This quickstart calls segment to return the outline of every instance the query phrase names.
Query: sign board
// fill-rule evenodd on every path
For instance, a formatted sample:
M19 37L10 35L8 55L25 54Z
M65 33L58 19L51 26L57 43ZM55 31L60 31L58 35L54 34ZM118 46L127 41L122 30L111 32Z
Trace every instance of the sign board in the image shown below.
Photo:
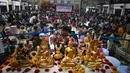
M72 12L72 8L73 10L72 5L56 5L56 11L59 12Z

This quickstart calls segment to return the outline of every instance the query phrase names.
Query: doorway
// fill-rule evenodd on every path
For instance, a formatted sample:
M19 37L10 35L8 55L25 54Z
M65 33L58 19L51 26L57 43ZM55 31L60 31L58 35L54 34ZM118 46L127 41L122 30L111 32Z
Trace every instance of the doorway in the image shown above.
M12 11L12 5L9 5L9 11Z
M120 16L121 14L121 9L115 9L115 14L116 16Z
M7 6L0 6L1 12L7 12Z

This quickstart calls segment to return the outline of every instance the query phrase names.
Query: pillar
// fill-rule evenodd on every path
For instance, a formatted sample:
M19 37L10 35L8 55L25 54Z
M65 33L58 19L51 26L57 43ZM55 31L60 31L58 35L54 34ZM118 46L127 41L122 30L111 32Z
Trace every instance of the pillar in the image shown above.
M1 11L1 7L0 10L0 15L2 12Z
M110 14L110 5L108 5L107 14Z
M8 8L7 6L8 11L11 11L9 6L13 4L11 3L14 3L10 0L7 1ZM12 5L12 8L11 9L14 7Z
M25 2L23 2L22 5L22 9L25 10Z
M19 12L21 9L21 5L19 5Z
M125 14L125 9L126 5L124 4L121 8L121 16Z
M115 14L115 7L113 10L113 14Z
M21 6L22 4L21 0L19 0L20 4L19 5L19 12L21 10Z
M35 4L34 0L32 0L32 7L33 11L35 8Z
M109 14L113 14L114 9L114 5L112 4L110 4L110 9Z
M101 11L102 9L102 13L104 13L105 9L103 5Z
M103 12L102 11L102 5L100 5L99 8L99 13Z
M9 4L7 0L6 4L7 8L7 11L9 11Z
M12 10L15 10L15 5L13 0L12 3Z

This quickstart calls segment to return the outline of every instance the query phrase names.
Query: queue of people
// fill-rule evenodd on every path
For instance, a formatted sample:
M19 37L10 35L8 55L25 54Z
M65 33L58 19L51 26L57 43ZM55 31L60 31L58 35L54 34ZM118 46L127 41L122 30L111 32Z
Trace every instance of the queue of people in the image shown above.
M74 35L77 34L84 34L89 33L93 36L96 32L97 35L111 36L112 35L116 37L123 37L125 33L129 35L130 34L130 30L129 23L130 17L129 13L128 15L118 17L113 15L101 13L97 13L89 14L91 13L79 14L74 12L70 13L62 13L54 12L56 11L52 8L51 8L47 10L32 11L18 12L3 13L0 17L4 20L0 22L4 27L4 36L8 36L12 34L23 34L35 32L47 32L44 34L49 36L49 40L48 41L51 45L51 43L55 44L59 43L61 44L64 42L67 46L68 39L68 35L70 35L74 38L75 42L80 43L79 39L83 39L82 40L86 37L83 35ZM25 36L21 36L18 38L23 39L38 39L39 37L39 35L35 34L32 36L33 35ZM110 49L110 46L107 45L109 43L105 42L107 44L103 47ZM54 35L53 32L47 33L50 31L54 31ZM56 39L58 38L59 40ZM108 38L107 40L109 40Z

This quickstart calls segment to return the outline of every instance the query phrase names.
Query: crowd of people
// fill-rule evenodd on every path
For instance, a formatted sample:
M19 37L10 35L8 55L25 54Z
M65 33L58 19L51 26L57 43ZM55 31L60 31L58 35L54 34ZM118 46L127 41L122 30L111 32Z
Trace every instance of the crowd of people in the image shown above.
M22 34L31 33L44 32L44 34L49 36L49 44L54 43L52 44L62 43L63 40L67 46L68 39L67 41L67 36L70 35L75 39L75 41L79 43L79 40L77 39L82 39L82 41L85 37L85 35L75 35L78 34L84 34L89 33L93 36L96 32L97 35L102 35L109 36L113 35L116 37L123 37L125 33L130 34L130 27L129 23L130 19L130 14L118 17L114 15L110 14L101 13L97 13L89 14L91 13L79 14L74 12L70 13L61 13L55 12L55 9L51 8L46 9L48 10L30 11L18 12L2 13L1 15L1 19L0 23L4 26L3 36L6 37L12 34ZM32 40L35 39L39 39L39 34L32 34L28 36L23 35L18 38L23 39L28 39L28 38ZM54 32L49 32L49 31L53 31ZM58 37L58 41L57 39Z

